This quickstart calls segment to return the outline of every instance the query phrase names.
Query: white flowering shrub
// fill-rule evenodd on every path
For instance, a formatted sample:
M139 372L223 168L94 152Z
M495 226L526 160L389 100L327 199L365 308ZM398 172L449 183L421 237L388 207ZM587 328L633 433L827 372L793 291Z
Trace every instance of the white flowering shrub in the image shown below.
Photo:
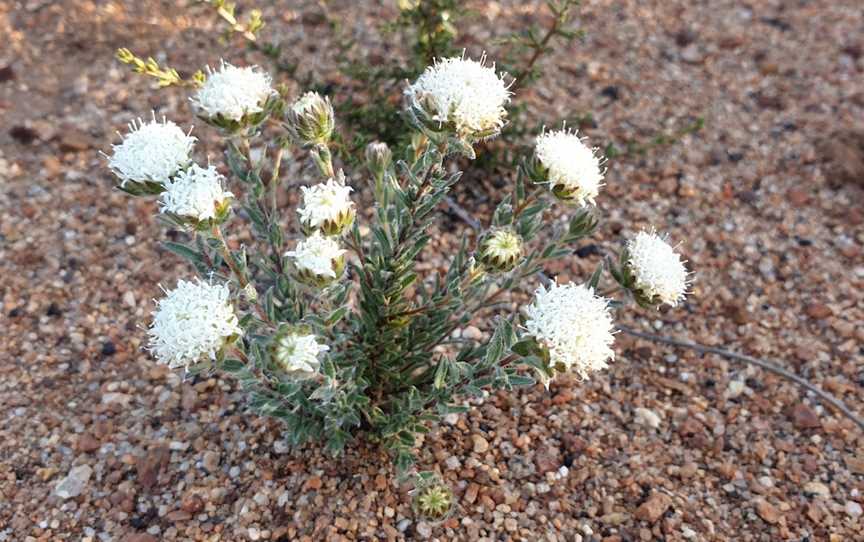
M440 262L428 254L432 226L451 188L460 180L457 158L473 159L475 143L498 135L505 123L510 95L507 78L489 62L462 57L438 60L405 89L404 112L411 143L397 150L376 142L365 148L366 171L342 172L331 153L337 126L330 100L312 92L293 98L272 90L270 77L255 67L222 66L188 86L201 85L189 101L200 119L225 137L225 166L196 164L192 155L195 138L168 121L135 124L107 159L121 189L135 196L158 198L161 218L190 234L188 243L167 242L164 247L190 261L199 277L181 281L158 302L149 329L150 349L159 362L191 372L214 371L236 378L254 410L283 420L287 439L295 445L320 439L335 453L360 435L389 449L402 471L412 463L416 437L440 416L465 410L465 398L490 389L508 389L548 382L563 372L585 379L613 362L613 307L630 298L645 307L679 304L687 291L688 273L672 246L652 232L642 232L627 242L618 262L607 261L580 285L546 279L542 272L549 261L570 258L576 243L594 231L598 223L593 205L603 185L603 162L576 132L564 128L537 135L535 150L515 173L512 192L501 199L486 229L474 242L464 237L457 251L443 255L447 268L422 272L418 262ZM304 179L295 213L279 204L278 191L285 189L280 169L283 156L300 148L311 157L318 178ZM232 247L225 240L224 231L250 228L254 242ZM596 291L607 269L621 298L613 301ZM563 229L547 219L554 204L571 215ZM487 341L458 332L472 323L490 330ZM499 302L510 297L525 303L520 311L501 314ZM424 494L430 508L443 510L442 495Z

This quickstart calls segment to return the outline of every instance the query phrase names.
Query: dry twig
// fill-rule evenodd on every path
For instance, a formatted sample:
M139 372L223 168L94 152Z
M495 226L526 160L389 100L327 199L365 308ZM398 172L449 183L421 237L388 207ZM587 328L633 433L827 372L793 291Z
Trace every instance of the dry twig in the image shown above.
M718 348L680 340L669 337L643 332L624 326L618 325L617 328L623 332L634 336L656 342L694 350L703 354L710 353L722 356L727 358L757 366L788 380L815 394L825 403L844 415L864 430L864 421L842 401L803 378L786 370L776 363L746 355ZM481 230L481 225L468 212L452 199L448 197L446 201L452 212L475 230ZM549 280L547 276L541 274L541 279Z

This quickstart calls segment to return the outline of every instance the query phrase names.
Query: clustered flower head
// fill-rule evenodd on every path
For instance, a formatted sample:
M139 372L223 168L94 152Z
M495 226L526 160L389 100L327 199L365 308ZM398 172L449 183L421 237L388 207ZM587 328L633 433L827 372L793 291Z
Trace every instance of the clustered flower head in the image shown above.
M506 272L512 270L521 260L523 249L523 240L512 228L495 228L480 242L479 259L491 272Z
M159 362L173 368L186 367L206 359L213 360L231 337L242 333L238 320L230 300L230 292L226 285L213 284L199 280L195 282L180 280L174 290L167 292L165 297L158 301L152 324L149 330L150 348Z
M505 81L496 73L494 65L485 66L485 56L478 61L461 57L453 57L437 61L426 69L413 84L406 89L405 93L412 108L422 113L440 124L453 124L458 135L474 139L483 139L496 135L504 125L506 114L505 105L509 100L511 94Z
M352 188L344 184L344 177L338 180L334 179L309 187L301 187L303 198L303 205L297 209L301 223L306 230L319 230L326 235L336 235L340 234L353 223L355 215L354 205L350 198Z
M342 248L336 240L330 237L323 236L317 231L304 240L299 242L293 251L286 252L286 256L292 258L298 280L312 286L322 287L327 285L339 278L344 270L344 254L346 250Z
M547 171L548 181L555 196L562 201L575 203L583 207L587 203L593 204L601 186L604 174L601 160L590 147L585 144L575 131L571 131L565 128L560 130L541 133L536 139L535 156Z
M659 302L675 306L685 297L689 282L689 276L683 262L672 246L664 239L654 232L642 231L627 243L628 260L627 264L635 277L635 288L650 302L655 303Z
M611 346L613 342L613 323L606 299L595 295L594 290L586 286L569 283L561 285L553 282L548 289L541 286L536 290L533 303L526 308L527 319L525 325L527 333L535 338L549 353L551 367L556 371L573 370L581 378L586 378L590 373L607 367L607 361L615 357Z
M305 145L326 145L329 141L335 128L335 115L330 101L316 92L309 91L296 100L288 111L289 126L296 139Z
M287 327L277 334L274 341L274 359L282 369L289 373L299 376L310 376L318 371L319 365L318 355L329 350L329 346L317 343L317 335L306 333L301 330Z
M223 189L223 178L212 164L205 169L195 164L177 174L175 178L166 184L166 190L162 193L160 206L162 212L170 213L197 221L207 221L227 214L228 206L233 194Z
M223 61L218 71L211 70L204 84L192 99L193 104L207 116L212 118L220 116L225 119L239 122L247 115L262 112L264 104L274 92L271 86L271 80L269 74L257 70L257 66L245 67L236 67Z
M129 124L130 131L119 145L112 145L113 153L109 160L109 166L121 181L121 186L125 186L127 182L142 183L146 182L167 183L171 177L190 163L192 151L196 138L186 133L174 123L164 119L159 123L154 116L153 120L145 123L140 119Z

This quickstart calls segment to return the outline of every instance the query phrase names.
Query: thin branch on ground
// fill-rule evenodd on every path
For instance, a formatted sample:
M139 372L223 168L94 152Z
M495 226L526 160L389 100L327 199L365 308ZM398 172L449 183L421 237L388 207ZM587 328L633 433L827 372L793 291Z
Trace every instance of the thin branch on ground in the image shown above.
M618 325L617 328L623 332L637 337L657 342L694 350L703 354L710 353L757 366L793 382L818 396L824 402L844 415L864 430L864 421L853 411L840 400L801 377L788 371L777 364L761 359L714 347L679 340L669 337L642 332L625 326ZM480 224L468 212L452 199L448 197L446 201L452 211L467 224L475 230L480 230ZM541 279L546 278L541 272Z
M617 325L617 328L623 332L633 336L669 345L691 349L703 354L711 353L727 358L757 366L797 384L816 395L823 401L847 417L864 431L864 421L840 400L801 377L788 371L777 364L769 361L738 353L718 348L680 340L669 337L638 331L626 326Z
M446 196L445 201L449 207L450 210L473 229L478 231L482 229L482 224L474 218L450 196Z

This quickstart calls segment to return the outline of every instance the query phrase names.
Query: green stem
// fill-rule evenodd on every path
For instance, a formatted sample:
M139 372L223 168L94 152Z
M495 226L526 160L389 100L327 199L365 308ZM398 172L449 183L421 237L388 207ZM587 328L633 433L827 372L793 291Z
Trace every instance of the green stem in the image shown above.
M237 279L241 289L245 289L249 283L244 273L242 273L237 265L224 237L220 226L214 225L211 230L212 235L218 242L221 256L228 266L233 274Z
M332 153L326 145L317 145L311 154L322 175L328 179L335 178L335 173L332 161Z

